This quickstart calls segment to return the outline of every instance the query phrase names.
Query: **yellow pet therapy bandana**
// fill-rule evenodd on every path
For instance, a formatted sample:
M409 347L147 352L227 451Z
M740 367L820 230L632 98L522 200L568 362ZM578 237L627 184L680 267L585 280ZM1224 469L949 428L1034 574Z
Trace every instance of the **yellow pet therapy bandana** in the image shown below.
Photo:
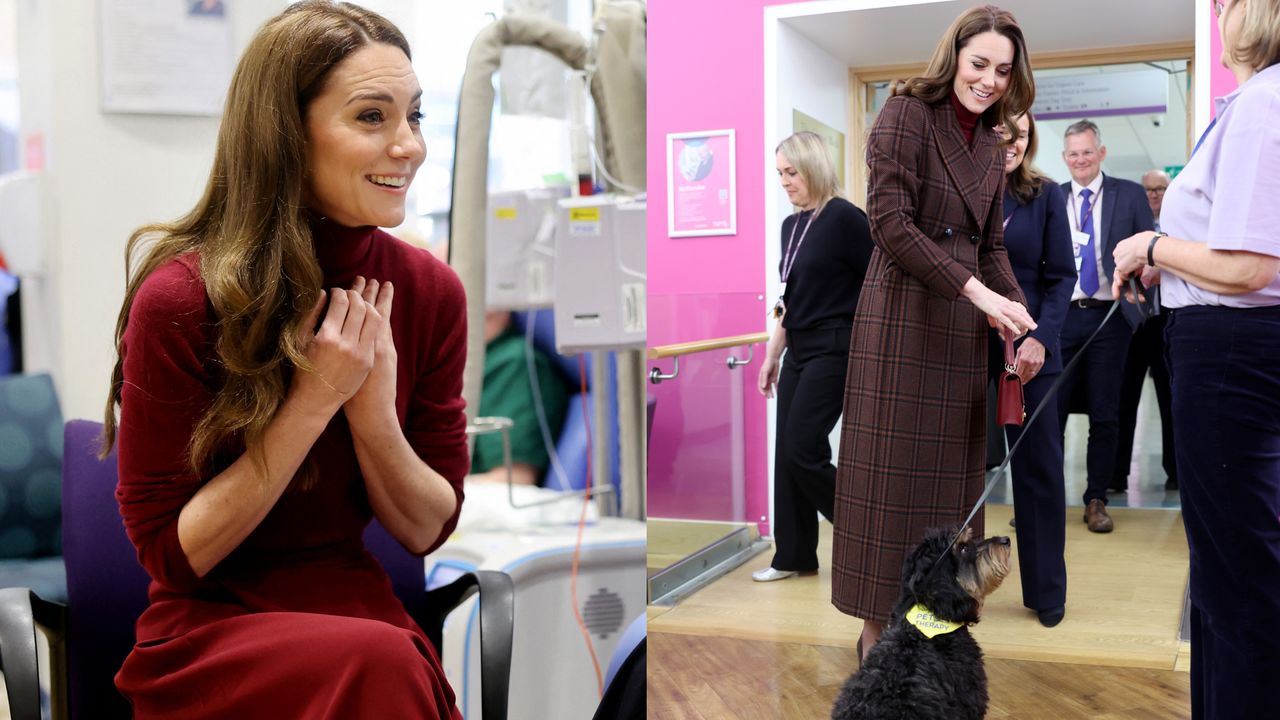
M938 635L952 632L962 627L963 623L957 623L945 620L939 618L921 604L917 603L905 615L906 620L928 638L932 638Z

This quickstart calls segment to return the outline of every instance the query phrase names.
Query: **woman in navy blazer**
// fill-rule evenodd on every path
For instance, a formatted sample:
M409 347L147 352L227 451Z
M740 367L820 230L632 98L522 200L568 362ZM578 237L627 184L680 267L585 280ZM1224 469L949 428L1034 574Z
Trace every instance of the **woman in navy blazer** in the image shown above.
M1018 552L1024 606L1036 611L1042 625L1053 628L1065 614L1066 574L1064 556L1065 534L1065 507L1063 438L1056 420L1055 397L1044 398L1062 368L1058 340L1077 275L1062 189L1033 166L1037 140L1034 120L1029 112L1017 118L1017 134L1005 150L1004 242L1015 277L1026 298L1028 310L1038 326L1017 344L1016 369L1023 382L1028 415L1042 402L1048 403L1039 420L1026 428L1028 436L1011 463ZM999 336L992 332L992 363L1003 359ZM1006 429L1010 446L1019 439L1023 429L1012 425Z

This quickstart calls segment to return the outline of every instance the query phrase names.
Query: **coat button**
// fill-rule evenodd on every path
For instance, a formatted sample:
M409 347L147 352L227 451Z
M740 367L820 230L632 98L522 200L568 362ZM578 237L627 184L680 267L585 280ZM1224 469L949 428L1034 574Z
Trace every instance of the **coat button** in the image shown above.
M953 230L949 227L944 229L944 235L947 237L951 237L953 234Z
M975 234L969 237L970 242L974 244L978 244L980 240L980 239L979 235Z

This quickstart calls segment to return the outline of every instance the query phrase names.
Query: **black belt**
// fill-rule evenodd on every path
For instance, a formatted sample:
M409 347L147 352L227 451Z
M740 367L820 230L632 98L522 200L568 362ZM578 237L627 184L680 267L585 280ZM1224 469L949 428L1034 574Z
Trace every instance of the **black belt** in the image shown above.
M1110 308L1116 300L1101 300L1090 298L1083 298L1085 299L1071 300L1071 306L1086 309L1103 309Z

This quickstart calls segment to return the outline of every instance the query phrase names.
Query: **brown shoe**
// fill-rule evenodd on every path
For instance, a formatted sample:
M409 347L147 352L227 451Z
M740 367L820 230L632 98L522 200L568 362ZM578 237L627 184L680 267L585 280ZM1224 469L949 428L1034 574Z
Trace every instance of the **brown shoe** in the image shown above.
M1099 499L1091 500L1085 510L1083 518L1087 525L1089 531L1097 533L1110 533L1114 528L1114 524L1106 509L1106 505Z

